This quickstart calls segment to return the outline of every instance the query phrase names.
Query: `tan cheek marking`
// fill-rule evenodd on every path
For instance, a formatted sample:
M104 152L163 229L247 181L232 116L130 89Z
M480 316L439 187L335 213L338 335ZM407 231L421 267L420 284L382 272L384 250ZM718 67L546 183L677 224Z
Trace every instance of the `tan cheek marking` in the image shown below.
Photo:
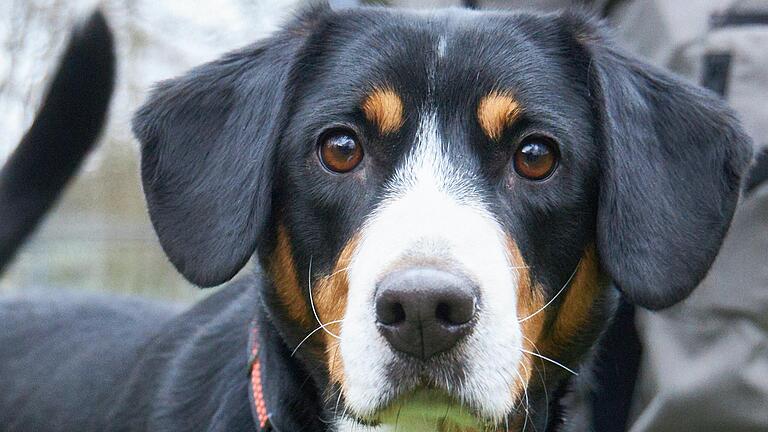
M522 256L516 243L511 238L507 238L507 251L510 264L515 267L519 275L517 312L518 320L525 320L520 324L523 337L523 348L528 351L535 352L536 348L534 343L542 332L545 320L544 313L537 313L545 304L543 292L539 286L533 285L528 267ZM516 379L512 390L517 400L522 397L533 372L533 357L529 354L523 352L518 372L523 377L522 382Z
M313 288L313 300L318 315L323 323L329 323L343 319L346 311L349 284L347 270L358 244L357 237L353 237L346 245L340 254L331 274L324 277L317 281ZM340 346L339 340L325 332L317 332L324 336L329 373L332 382L339 383L343 387L345 382L342 359L339 352ZM326 329L338 337L341 327L341 323L327 324Z
M369 94L363 102L362 106L364 114L369 121L377 125L381 134L384 135L395 132L403 125L404 119L404 111L402 99L394 90L387 88L376 89Z
M509 238L508 245L510 261L518 270L520 278L518 297L518 318L523 321L521 327L524 349L555 359L569 348L573 341L578 340L583 331L591 327L596 316L594 310L607 284L599 269L599 264L594 246L588 247L585 251L576 273L560 305L542 310L547 300L544 296L543 289L532 282L527 266L514 242ZM531 382L534 368L548 368L555 367L547 362L524 352L518 371L523 378L523 383L515 383L514 393L517 398L524 397L524 385L529 387L535 383Z
M299 285L288 232L285 226L281 224L277 230L277 239L275 248L269 262L269 270L275 284L279 301L284 308L292 322L299 324L302 328L306 329L310 327L312 323L310 320L310 311L306 303L301 289Z
M546 336L539 344L539 348L550 356L555 356L566 350L573 341L578 339L581 333L592 326L597 316L594 310L607 284L600 272L598 261L594 246L590 246L585 251L574 279L567 291L561 305L557 311L557 316Z
M506 92L502 92L494 91L482 99L478 105L477 112L478 121L485 134L492 139L496 140L500 138L503 131L517 119L522 112L522 108L512 95Z

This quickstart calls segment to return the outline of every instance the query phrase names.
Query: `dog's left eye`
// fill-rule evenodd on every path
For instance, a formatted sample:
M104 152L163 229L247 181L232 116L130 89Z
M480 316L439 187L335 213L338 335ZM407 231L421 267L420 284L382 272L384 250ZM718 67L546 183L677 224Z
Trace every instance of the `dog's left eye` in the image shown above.
M354 133L350 130L342 129L337 129L326 133L321 136L319 144L319 156L324 166L331 171L338 173L345 173L350 171L359 165L363 158L363 149Z
M531 136L522 141L515 152L514 159L514 167L516 172L521 176L527 179L536 181L548 178L556 168L558 163L558 157L557 144L550 138L538 136Z

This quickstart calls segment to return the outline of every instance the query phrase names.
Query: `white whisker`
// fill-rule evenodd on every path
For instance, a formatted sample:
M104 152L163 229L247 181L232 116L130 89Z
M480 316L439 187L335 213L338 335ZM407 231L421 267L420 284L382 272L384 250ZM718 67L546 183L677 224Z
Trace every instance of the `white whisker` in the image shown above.
M311 307L312 311L317 322L320 326L319 328L331 336L337 339L341 339L340 337L332 332L326 328L326 324L323 324L319 317L315 307L313 298L312 275L312 257L310 257L309 265L308 284L308 289Z
M555 295L549 302L536 311L530 315L518 321L520 324L532 318L544 310L554 302L569 285L576 274L580 266L581 260L577 265L573 272L563 286Z
M335 419L339 419L338 412L338 410L343 393L341 388L340 386L338 391L339 393L335 406L334 413L334 417Z
M312 335L321 330L325 327L333 324L340 323L344 321L345 320L341 319L339 320L335 320L321 325L313 330L303 339L299 343L295 348L291 354L291 357L295 355L295 354L298 350Z
M537 353L520 348L517 348L521 351L528 354L550 362L560 367L569 372L575 376L578 376L578 373L558 362L552 359Z
M523 386L526 405L525 410L525 417L524 424L520 432L525 432L528 422L529 416L530 402L526 383L520 372L515 369L515 373L517 374L520 379Z
M543 388L545 399L545 406L547 407L545 419L544 424L549 424L549 409L550 405L546 383L544 376L546 373L546 369L544 369L544 373L542 373L542 369L538 368L534 363L532 366L535 370L539 376ZM540 354L540 352L535 343L529 338L523 335L523 338L530 342L533 348L536 352ZM524 369L526 367L523 365Z
M330 274L328 277L332 277L336 276L336 275L346 271L349 270L349 267L344 267Z

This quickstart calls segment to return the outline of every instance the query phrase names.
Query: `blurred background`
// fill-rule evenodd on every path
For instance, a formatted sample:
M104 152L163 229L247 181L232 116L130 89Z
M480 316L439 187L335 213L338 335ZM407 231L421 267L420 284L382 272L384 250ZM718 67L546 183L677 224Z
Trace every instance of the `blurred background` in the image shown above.
M0 165L7 158L31 123L60 54L73 27L96 6L103 8L116 35L118 63L118 80L108 125L100 143L57 206L0 280L0 294L20 289L58 288L84 290L105 290L174 299L192 299L200 293L179 276L162 253L148 220L138 174L138 147L130 132L130 117L155 82L175 76L196 65L214 59L226 52L269 34L296 5L297 0L165 0L161 1L125 0L0 0L0 131Z

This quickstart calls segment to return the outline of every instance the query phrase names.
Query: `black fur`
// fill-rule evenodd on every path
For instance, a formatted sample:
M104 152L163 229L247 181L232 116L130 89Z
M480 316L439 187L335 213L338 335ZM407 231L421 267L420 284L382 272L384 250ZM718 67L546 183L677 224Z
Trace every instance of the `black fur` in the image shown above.
M716 97L624 56L611 46L599 25L579 15L536 15L450 11L424 15L375 8L333 12L321 6L305 12L273 37L160 85L134 119L134 129L142 145L142 175L151 217L166 254L187 279L204 287L225 282L241 269L254 253L266 269L279 224L287 228L301 288L328 274L340 252L381 199L387 182L412 146L419 118L432 108L458 174L473 182L531 267L531 275L550 299L565 283L587 247L595 243L603 268L633 303L655 309L680 301L704 276L720 244L736 202L741 173L748 159L749 142L730 112ZM104 313L107 323L89 355L117 350L120 360L66 359L72 345L82 345L83 329L61 322L62 331L46 337L47 329L23 340L17 337L27 328L19 318L0 338L0 347L16 340L23 348L0 363L0 377L8 377L5 367L32 361L30 346L54 346L28 375L21 366L13 370L14 390L0 406L18 413L16 429L65 430L57 420L75 406L84 414L65 418L69 430L254 430L246 389L248 324L255 318L259 321L267 401L279 431L328 431L336 399L323 358L308 348L289 355L308 330L289 318L268 275L238 281L180 315L163 315L143 329L131 330L123 346L115 313ZM560 141L561 165L555 175L540 183L516 178L509 163L517 141L527 133L543 131ZM351 126L363 137L366 157L357 177L328 174L317 160L316 140L323 131L339 125ZM498 88L511 89L525 113L497 144L483 134L474 115L479 98ZM382 137L360 112L359 103L372 86L391 85L403 97L406 115L402 129ZM605 291L595 304L591 322L563 348L563 361L578 368L614 309L615 291ZM538 383L531 382L532 427L542 431L548 421L548 402ZM45 385L59 392L80 385L65 403L23 390ZM545 367L542 382L550 388L562 388L563 372ZM440 34L450 38L444 61L436 56L434 48Z
M630 417L637 375L639 370L642 353L642 348L635 324L635 306L622 302L598 346L595 361L593 365L594 373L590 395L592 424L593 430L609 432L613 431L620 432L626 431Z
M252 46L195 69L182 78L161 83L150 97L150 101L137 114L134 121L134 132L142 143L142 178L151 218L163 246L174 265L192 282L202 286L215 286L227 281L250 259L259 240L263 238L269 222L275 169L274 157L289 85L287 80L294 56L303 39L295 35L308 30L310 13L305 20L298 20L281 32Z
M750 155L750 142L729 109L706 90L690 85L624 56L609 47L600 47L594 55L597 87L594 91L602 100L598 111L604 127L601 134L605 155L601 171L597 240L603 266L618 287L631 302L650 309L664 308L684 299L706 274L728 229L738 196L739 179Z
M112 35L102 14L97 11L73 36L63 56L35 121L0 173L0 274L11 261L16 252L54 203L85 157L94 146L104 123L114 84L115 62Z

